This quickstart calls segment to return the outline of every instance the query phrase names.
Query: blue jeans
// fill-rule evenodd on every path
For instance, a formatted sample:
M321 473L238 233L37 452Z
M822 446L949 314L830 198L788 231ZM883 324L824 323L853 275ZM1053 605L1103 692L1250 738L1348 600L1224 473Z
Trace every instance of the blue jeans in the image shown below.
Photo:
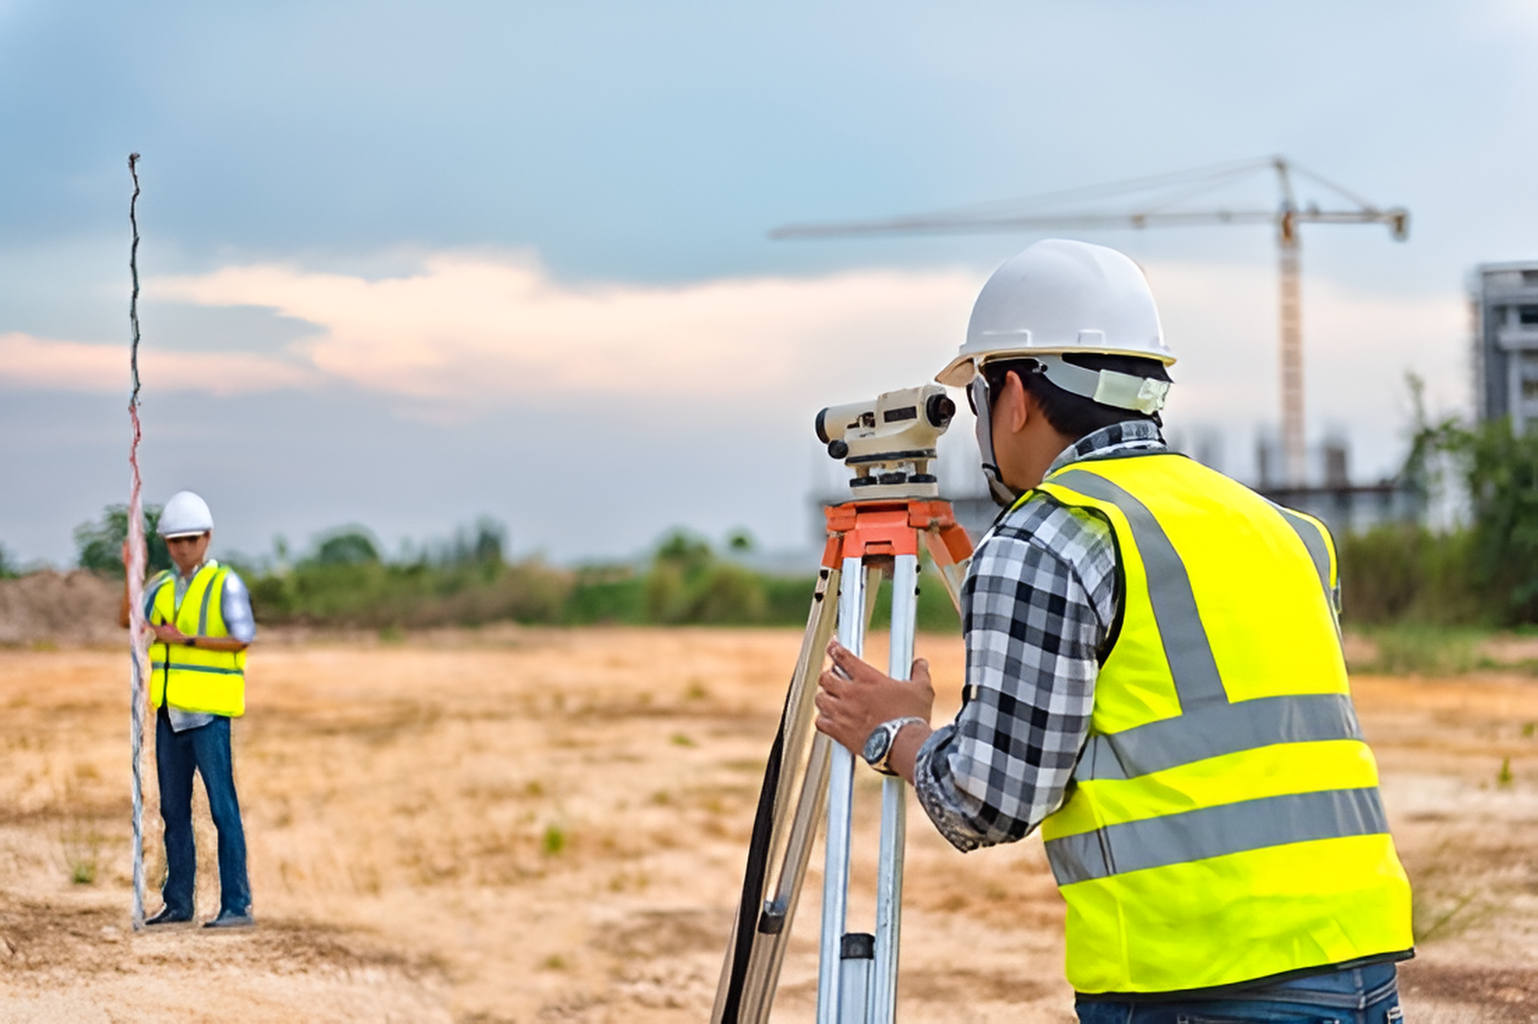
M164 709L157 714L156 759L166 849L167 877L161 892L166 908L190 915L193 911L196 852L191 815L191 801L194 769L201 775L218 837L218 857L221 887L221 912L248 913L251 899L246 866L246 847L233 776L229 718L219 717L207 725L180 732L174 732Z
M1397 993L1397 973L1393 964L1379 964L1269 984L1263 987L1236 993L1233 999L1163 1003L1093 1002L1078 1000L1076 1007L1080 1024L1399 1024L1403 1020Z

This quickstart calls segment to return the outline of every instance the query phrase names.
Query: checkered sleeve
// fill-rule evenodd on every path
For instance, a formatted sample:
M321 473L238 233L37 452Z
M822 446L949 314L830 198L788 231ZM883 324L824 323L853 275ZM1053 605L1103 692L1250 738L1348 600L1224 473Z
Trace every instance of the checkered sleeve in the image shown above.
M229 636L246 644L252 643L255 639L256 629L249 592L241 578L232 569L226 575L221 596L221 612Z
M943 835L961 851L1022 839L1062 803L1088 732L1101 651L1115 616L1115 553L1109 527L1091 512L1063 507L1043 495L1005 515L979 546L962 592L967 661L962 708L955 722L936 731L920 750L915 767L916 792L922 806Z

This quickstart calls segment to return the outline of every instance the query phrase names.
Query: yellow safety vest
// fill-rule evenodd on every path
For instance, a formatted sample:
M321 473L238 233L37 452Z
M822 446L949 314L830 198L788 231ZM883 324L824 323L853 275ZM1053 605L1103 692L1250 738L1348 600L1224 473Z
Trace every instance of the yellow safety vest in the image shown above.
M182 710L238 717L244 714L244 682L245 652L216 651L183 644L155 643L151 644L151 704L158 709L163 703ZM222 589L229 570L212 560L205 563L188 583L179 607L175 599L175 582L169 570L152 579L150 586L156 588L149 623L172 624L185 635L224 637L229 636L222 612Z
M1387 828L1374 757L1362 738L1350 695L1335 611L1336 562L1328 532L1316 519L1273 505L1253 491L1181 455L1159 454L1082 461L1059 469L1021 502L1042 496L1103 516L1113 531L1124 579L1120 625L1097 678L1089 736L1065 802L1041 826L1047 855L1067 906L1067 975L1080 993L1155 993L1226 985L1411 949L1410 889Z

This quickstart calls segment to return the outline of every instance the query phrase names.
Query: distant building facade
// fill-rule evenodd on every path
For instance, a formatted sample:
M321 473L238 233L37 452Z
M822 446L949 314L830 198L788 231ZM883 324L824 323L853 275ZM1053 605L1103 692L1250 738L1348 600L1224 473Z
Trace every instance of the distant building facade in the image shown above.
M1311 462L1317 463L1320 474L1301 484L1291 486L1276 477L1283 463L1280 442L1276 437L1264 434L1257 438L1255 453L1256 478L1247 482L1266 499L1320 518L1337 537L1361 533L1382 525L1397 524L1410 525L1425 522L1428 512L1428 496L1396 475L1371 482L1353 481L1350 469L1350 444L1344 437L1334 437L1310 450ZM957 519L976 544L1002 511L987 492L980 489L981 474L942 487L942 496L952 504ZM819 546L825 536L822 506L849 500L848 496L825 493L812 496L814 539ZM1185 453L1221 472L1221 448L1198 434L1194 450ZM1185 450L1185 435L1171 435L1170 446L1173 451Z
M1300 484L1291 484L1276 476L1284 461L1281 446L1275 437L1262 435L1256 443L1256 490L1273 502L1314 516L1322 521L1338 537L1365 532L1379 526L1391 524L1415 524L1424 522L1428 509L1428 496L1400 476L1387 477L1371 482L1353 480L1350 468L1350 444L1343 436L1327 440L1311 451L1323 473Z
M1475 269L1471 292L1474 332L1475 405L1478 419L1484 421L1510 416L1515 429L1520 432L1538 419L1538 261L1482 264Z

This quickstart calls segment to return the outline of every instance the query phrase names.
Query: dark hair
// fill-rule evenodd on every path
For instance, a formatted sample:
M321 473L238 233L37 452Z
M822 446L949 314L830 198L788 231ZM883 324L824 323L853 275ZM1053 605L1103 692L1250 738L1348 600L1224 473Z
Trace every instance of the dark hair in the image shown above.
M1148 414L1133 410L1109 406L1064 390L1049 381L1043 374L1039 363L1028 357L985 364L984 371L991 392L996 395L1002 387L1006 375L1012 371L1018 374L1025 389L1037 399L1049 424L1060 433L1077 440L1113 423L1136 420L1146 420L1162 426L1162 421L1158 413ZM1117 355L1093 354L1066 354L1061 357L1068 363L1093 370L1108 370L1164 381L1171 380L1164 365L1156 359Z

